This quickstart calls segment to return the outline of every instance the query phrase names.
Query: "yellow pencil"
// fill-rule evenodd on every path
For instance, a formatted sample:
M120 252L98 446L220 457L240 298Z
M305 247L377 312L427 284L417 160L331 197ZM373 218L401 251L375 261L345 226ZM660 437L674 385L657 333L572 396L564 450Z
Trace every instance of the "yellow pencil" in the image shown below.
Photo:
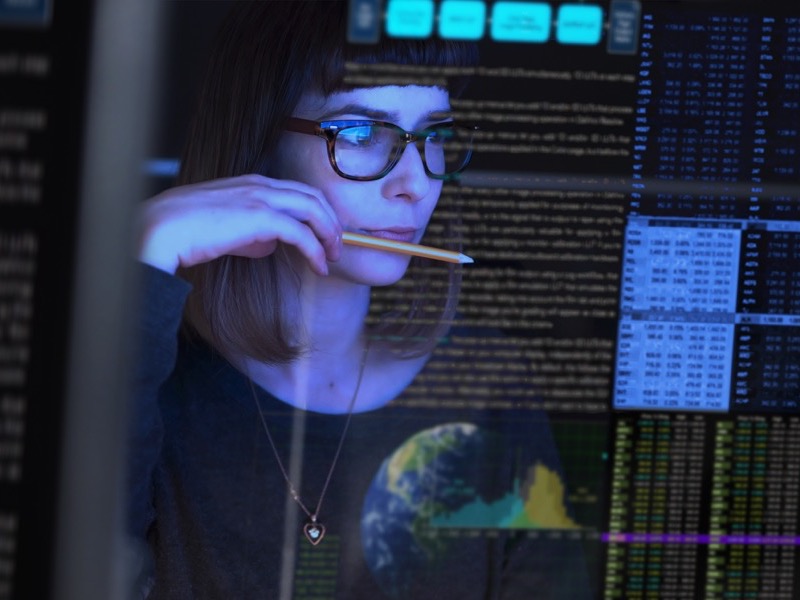
M343 242L350 245L383 250L399 253L413 255L447 262L464 264L473 263L473 259L463 254L457 252L421 245L381 238L348 232L343 232Z

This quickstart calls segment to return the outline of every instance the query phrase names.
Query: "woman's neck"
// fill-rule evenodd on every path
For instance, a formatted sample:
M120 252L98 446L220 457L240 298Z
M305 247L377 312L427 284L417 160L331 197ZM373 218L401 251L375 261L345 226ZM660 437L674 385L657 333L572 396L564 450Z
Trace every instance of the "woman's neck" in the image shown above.
M357 284L334 277L321 277L307 270L299 275L299 288L294 302L287 304L289 322L295 324L296 343L301 347L306 348L310 355L319 355L348 356L355 351L356 355L364 345L361 338L369 308L370 290L368 286Z
M284 321L289 324L293 343L303 349L301 356L290 363L278 365L268 365L246 357L235 358L234 363L256 383L280 399L298 408L328 413L340 413L348 411L356 389L365 349L366 340L363 334L364 323L369 307L370 288L334 277L321 277L305 269L283 274L281 289L295 291L284 294L285 312Z
M299 358L287 364L270 365L245 357L234 360L235 365L256 383L279 399L297 408L323 413L340 414L353 410L359 412L379 408L399 395L423 367L428 357L406 360L398 359L390 349L378 343L371 343L366 354L367 339L364 333L364 322L369 309L370 288L335 277L320 277L308 271L292 272L280 289L294 289L295 293L285 295L286 322L293 325L294 335L293 341L305 350Z

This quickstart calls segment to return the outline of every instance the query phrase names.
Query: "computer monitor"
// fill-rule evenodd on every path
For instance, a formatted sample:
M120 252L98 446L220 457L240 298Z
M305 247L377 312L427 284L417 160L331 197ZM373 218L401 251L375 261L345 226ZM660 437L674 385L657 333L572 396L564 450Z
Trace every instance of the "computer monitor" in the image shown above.
M546 415L558 455L558 469L532 469L527 489L489 498L460 489L462 504L430 519L427 527L456 540L520 530L530 539L568 541L580 550L590 598L791 597L797 595L798 485L800 481L800 313L797 115L800 98L800 12L774 2L522 2L454 0L385 3L352 1L350 43L370 44L381 36L467 39L479 45L480 61L476 68L432 72L404 67L352 65L352 81L382 83L418 77L469 78L464 94L451 100L455 120L477 126L471 165L444 194L443 209L459 214L462 251L475 259L463 272L456 331L447 341L472 357L472 367L416 382L399 402L420 412L461 405ZM150 157L154 187L167 184L176 167L176 138L169 138ZM407 292L400 286L374 292L376 306ZM177 26L202 14L176 3ZM447 234L431 230L427 241L446 245ZM538 501L537 507L507 502L513 495ZM536 496L546 481L555 493ZM183 64L177 48L168 58Z
M433 221L424 243L457 249L475 261L462 267L457 314L425 370L392 405L399 417L368 469L343 451L344 480L354 491L346 500L362 514L359 547L347 547L335 534L311 546L289 525L274 541L284 554L282 597L334 597L342 592L340 577L356 560L374 592L397 598L402 566L389 560L411 548L433 553L501 540L519 549L512 575L500 585L510 597L535 597L543 580L554 598L795 598L800 588L797 553L800 476L800 208L797 185L800 84L800 10L777 2L659 1L536 2L465 0L350 0L348 44L372 44L383 37L463 39L478 47L478 65L448 69L350 64L348 77L355 85L466 81L464 91L450 98L454 120L475 128L470 166L444 188L437 211L457 225L448 229ZM0 104L0 201L12 220L0 222L0 258L16 269L3 293L27 294L19 264L32 264L30 240L42 240L36 310L44 319L44 292L59 280L78 308L69 329L61 312L54 355L34 352L29 367L18 361L20 344L2 336L0 424L0 594L52 590L50 578L31 575L39 558L45 572L88 573L100 547L118 579L106 572L98 586L119 591L137 566L120 548L130 543L121 530L115 547L108 527L122 526L118 479L101 477L123 461L120 418L127 410L123 390L131 357L119 340L130 331L122 313L131 313L130 273L122 259L133 245L119 216L134 208L127 197L111 222L113 205L103 203L115 186L102 174L129 172L126 189L147 197L173 186L210 42L230 2L175 2L132 20L115 21L115 11L97 11L95 72L87 75L88 46L78 50L69 79L94 82L90 130L85 178L88 200L40 210L20 207L22 180L10 183L8 165L17 165L20 112ZM114 171L95 169L121 141L101 118L135 97L113 51L123 22L142 35L163 34L156 66L142 58L156 78L153 115L130 103L122 136L142 148L145 128L152 133L147 151L118 160ZM37 31L61 23L89 31L88 13L67 15L45 1L25 8L0 3L0 27ZM15 33L0 45L0 76L39 77L53 48ZM52 414L32 404L33 393L11 377L23 367L37 376L74 348L70 374L56 380ZM62 245L76 256L78 280L41 258L55 255L53 221L70 224ZM373 292L373 312L415 296L404 281ZM302 420L279 434L280 450L302 463ZM436 469L413 471L427 486L415 488L396 467L423 455L435 458ZM19 337L29 322L0 295L0 324ZM414 519L404 522L388 511L413 493L423 494ZM88 511L87 493L107 504L95 513L103 526L79 535ZM30 500L44 490L60 497L39 522ZM34 447L18 428L25 405L26 431L53 434L54 445ZM77 196L78 180L63 171L42 188L50 199L57 182ZM56 523L67 524L54 552L36 552L32 538L54 544ZM81 326L111 313L120 330ZM109 270L98 251L120 269L121 279L100 279ZM67 447L60 488L55 473L62 441ZM20 439L26 446L25 479L10 479L20 469ZM111 391L120 399L104 412L97 400ZM46 105L62 124L68 103ZM28 136L37 123L29 106L24 115ZM33 44L26 62L11 46ZM17 173L37 179L33 162ZM386 483L404 481L407 497ZM62 414L65 430L47 419ZM270 456L262 431L257 446ZM470 423L451 420L457 414L472 416ZM482 487L494 475L502 485ZM253 473L269 466L253 460Z

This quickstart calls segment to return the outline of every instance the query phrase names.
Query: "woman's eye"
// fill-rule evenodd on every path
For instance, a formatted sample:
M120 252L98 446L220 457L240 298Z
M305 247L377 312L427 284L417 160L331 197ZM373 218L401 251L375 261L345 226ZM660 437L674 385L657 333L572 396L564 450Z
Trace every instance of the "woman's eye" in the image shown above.
M454 132L452 123L444 123L430 128L430 132L427 137L427 141L437 144L442 144L453 138Z
M369 146L374 143L375 139L373 128L369 126L365 126L361 127L348 128L340 131L337 137L337 142L341 142L354 147L364 147Z

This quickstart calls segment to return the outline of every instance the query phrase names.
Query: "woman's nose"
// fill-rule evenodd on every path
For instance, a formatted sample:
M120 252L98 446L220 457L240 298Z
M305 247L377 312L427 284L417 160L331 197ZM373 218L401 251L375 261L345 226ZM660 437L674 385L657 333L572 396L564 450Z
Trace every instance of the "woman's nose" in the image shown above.
M385 179L385 190L387 197L402 197L410 201L416 201L426 196L430 190L431 181L426 172L422 156L417 143L410 143L405 146L404 151L398 162Z

